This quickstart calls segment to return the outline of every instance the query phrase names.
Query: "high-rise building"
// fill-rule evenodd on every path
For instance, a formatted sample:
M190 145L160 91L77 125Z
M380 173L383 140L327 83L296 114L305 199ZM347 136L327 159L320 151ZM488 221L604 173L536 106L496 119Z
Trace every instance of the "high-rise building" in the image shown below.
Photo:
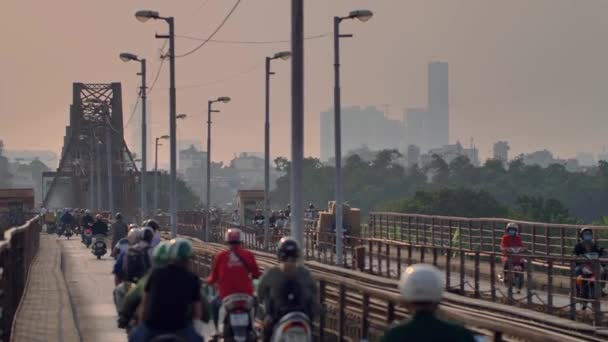
M448 63L444 62L431 62L428 66L428 142L430 148L443 146L449 144L449 74Z
M421 151L425 152L431 149L443 147L449 144L449 74L448 63L442 62L431 62L428 66L428 108L413 108L407 109L404 120L407 128L406 145L412 144L420 147Z
M364 107L347 107L342 109L342 155L345 156L351 151L366 146L371 150L394 149L400 149L403 145L404 133L404 128L403 124L400 120L396 120L385 117L384 112L372 106ZM320 156L322 161L327 161L335 155L334 142L334 116L333 109L320 113Z
M499 141L493 144L493 158L497 160L502 160L500 161L507 162L508 160L508 152L510 149L508 142L504 141Z

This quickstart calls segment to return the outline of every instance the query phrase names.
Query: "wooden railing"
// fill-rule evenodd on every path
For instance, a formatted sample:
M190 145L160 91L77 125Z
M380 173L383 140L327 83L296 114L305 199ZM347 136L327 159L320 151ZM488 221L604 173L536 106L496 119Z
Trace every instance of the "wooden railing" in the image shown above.
M20 302L25 288L30 266L32 261L38 250L40 238L40 232L39 219L36 217L31 219L23 226L7 230L0 241L0 341L5 342L9 342L13 323L14 315Z

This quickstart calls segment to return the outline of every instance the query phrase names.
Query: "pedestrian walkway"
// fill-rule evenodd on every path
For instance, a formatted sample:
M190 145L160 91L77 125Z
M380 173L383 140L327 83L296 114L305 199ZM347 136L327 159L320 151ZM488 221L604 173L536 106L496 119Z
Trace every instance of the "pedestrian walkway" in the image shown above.
M42 233L38 253L31 267L25 293L15 318L12 342L32 342L79 341L80 337L75 324L72 307L61 267L62 261L61 251L55 236L50 236Z

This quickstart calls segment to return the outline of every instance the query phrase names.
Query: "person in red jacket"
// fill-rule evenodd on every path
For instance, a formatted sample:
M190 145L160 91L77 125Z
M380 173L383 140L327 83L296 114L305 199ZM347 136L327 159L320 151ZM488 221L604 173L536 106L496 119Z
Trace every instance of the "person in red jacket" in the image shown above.
M502 258L503 266L503 272L508 269L508 264L507 249L509 248L518 247L523 248L523 243L518 231L518 227L516 223L511 222L506 225L505 233L501 240L500 249L503 254Z
M230 248L217 254L214 259L211 274L206 281L210 285L217 285L219 296L212 302L214 323L217 329L220 308L223 299L227 296L238 293L254 296L254 290L252 280L260 277L261 273L256 261L254 254L241 246L241 230L236 228L232 228L227 230L225 237L226 242Z

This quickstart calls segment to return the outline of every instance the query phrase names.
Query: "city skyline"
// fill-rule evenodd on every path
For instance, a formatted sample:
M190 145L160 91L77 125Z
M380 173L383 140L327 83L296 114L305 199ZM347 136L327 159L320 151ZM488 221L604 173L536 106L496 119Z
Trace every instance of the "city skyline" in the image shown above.
M363 27L350 23L342 28L356 37L343 41L343 102L345 108L352 105L389 106L388 117L401 118L400 108L421 108L426 105L427 77L424 67L429 60L443 60L450 64L451 143L475 138L482 160L492 155L492 143L499 140L510 141L512 155L547 148L562 156L573 156L582 151L598 154L606 144L605 136L608 78L608 47L598 43L608 29L608 24L603 19L608 12L608 3L595 1L538 0L532 3L520 0L501 3L473 0L456 3L441 1L361 1L307 3L306 36L320 36L306 41L306 155L320 155L318 113L331 105L331 42L327 37L333 15L343 15L355 7L374 10L375 18ZM6 122L0 129L0 134L11 149L50 149L59 153L68 116L71 82L122 82L124 103L135 103L138 80L131 65L126 65L118 59L118 53L128 50L147 57L152 78L157 70L159 49L163 43L150 36L150 26L135 23L132 12L145 6L176 16L178 36L205 37L230 7L230 3L211 1L200 11L200 1L180 1L179 5L156 0L106 4L60 0L31 5L21 2L3 2L0 7L6 18L0 25L6 32L19 31L19 35L6 37L9 48L4 50L0 84L0 112ZM214 118L215 157L226 162L238 151L263 149L263 69L255 69L265 57L288 47L288 43L266 44L242 44L210 43L193 56L177 60L178 111L188 113L187 125L179 125L180 137L203 141L205 100L222 95L230 95L234 101ZM285 40L289 31L289 3L251 3L243 2L216 39L227 41ZM272 154L289 157L289 66L278 62L273 68L271 123ZM150 95L153 135L165 134L167 129L167 77L164 69ZM36 139L24 138L14 127L29 124ZM177 51L186 51L198 42L179 37ZM74 27L99 27L99 30L74 30ZM167 162L167 150L162 150L161 163ZM151 24L158 33L166 29L160 25ZM25 15L34 19L27 21L18 20ZM263 24L256 19L261 16L267 17ZM73 15L64 16L68 7Z

